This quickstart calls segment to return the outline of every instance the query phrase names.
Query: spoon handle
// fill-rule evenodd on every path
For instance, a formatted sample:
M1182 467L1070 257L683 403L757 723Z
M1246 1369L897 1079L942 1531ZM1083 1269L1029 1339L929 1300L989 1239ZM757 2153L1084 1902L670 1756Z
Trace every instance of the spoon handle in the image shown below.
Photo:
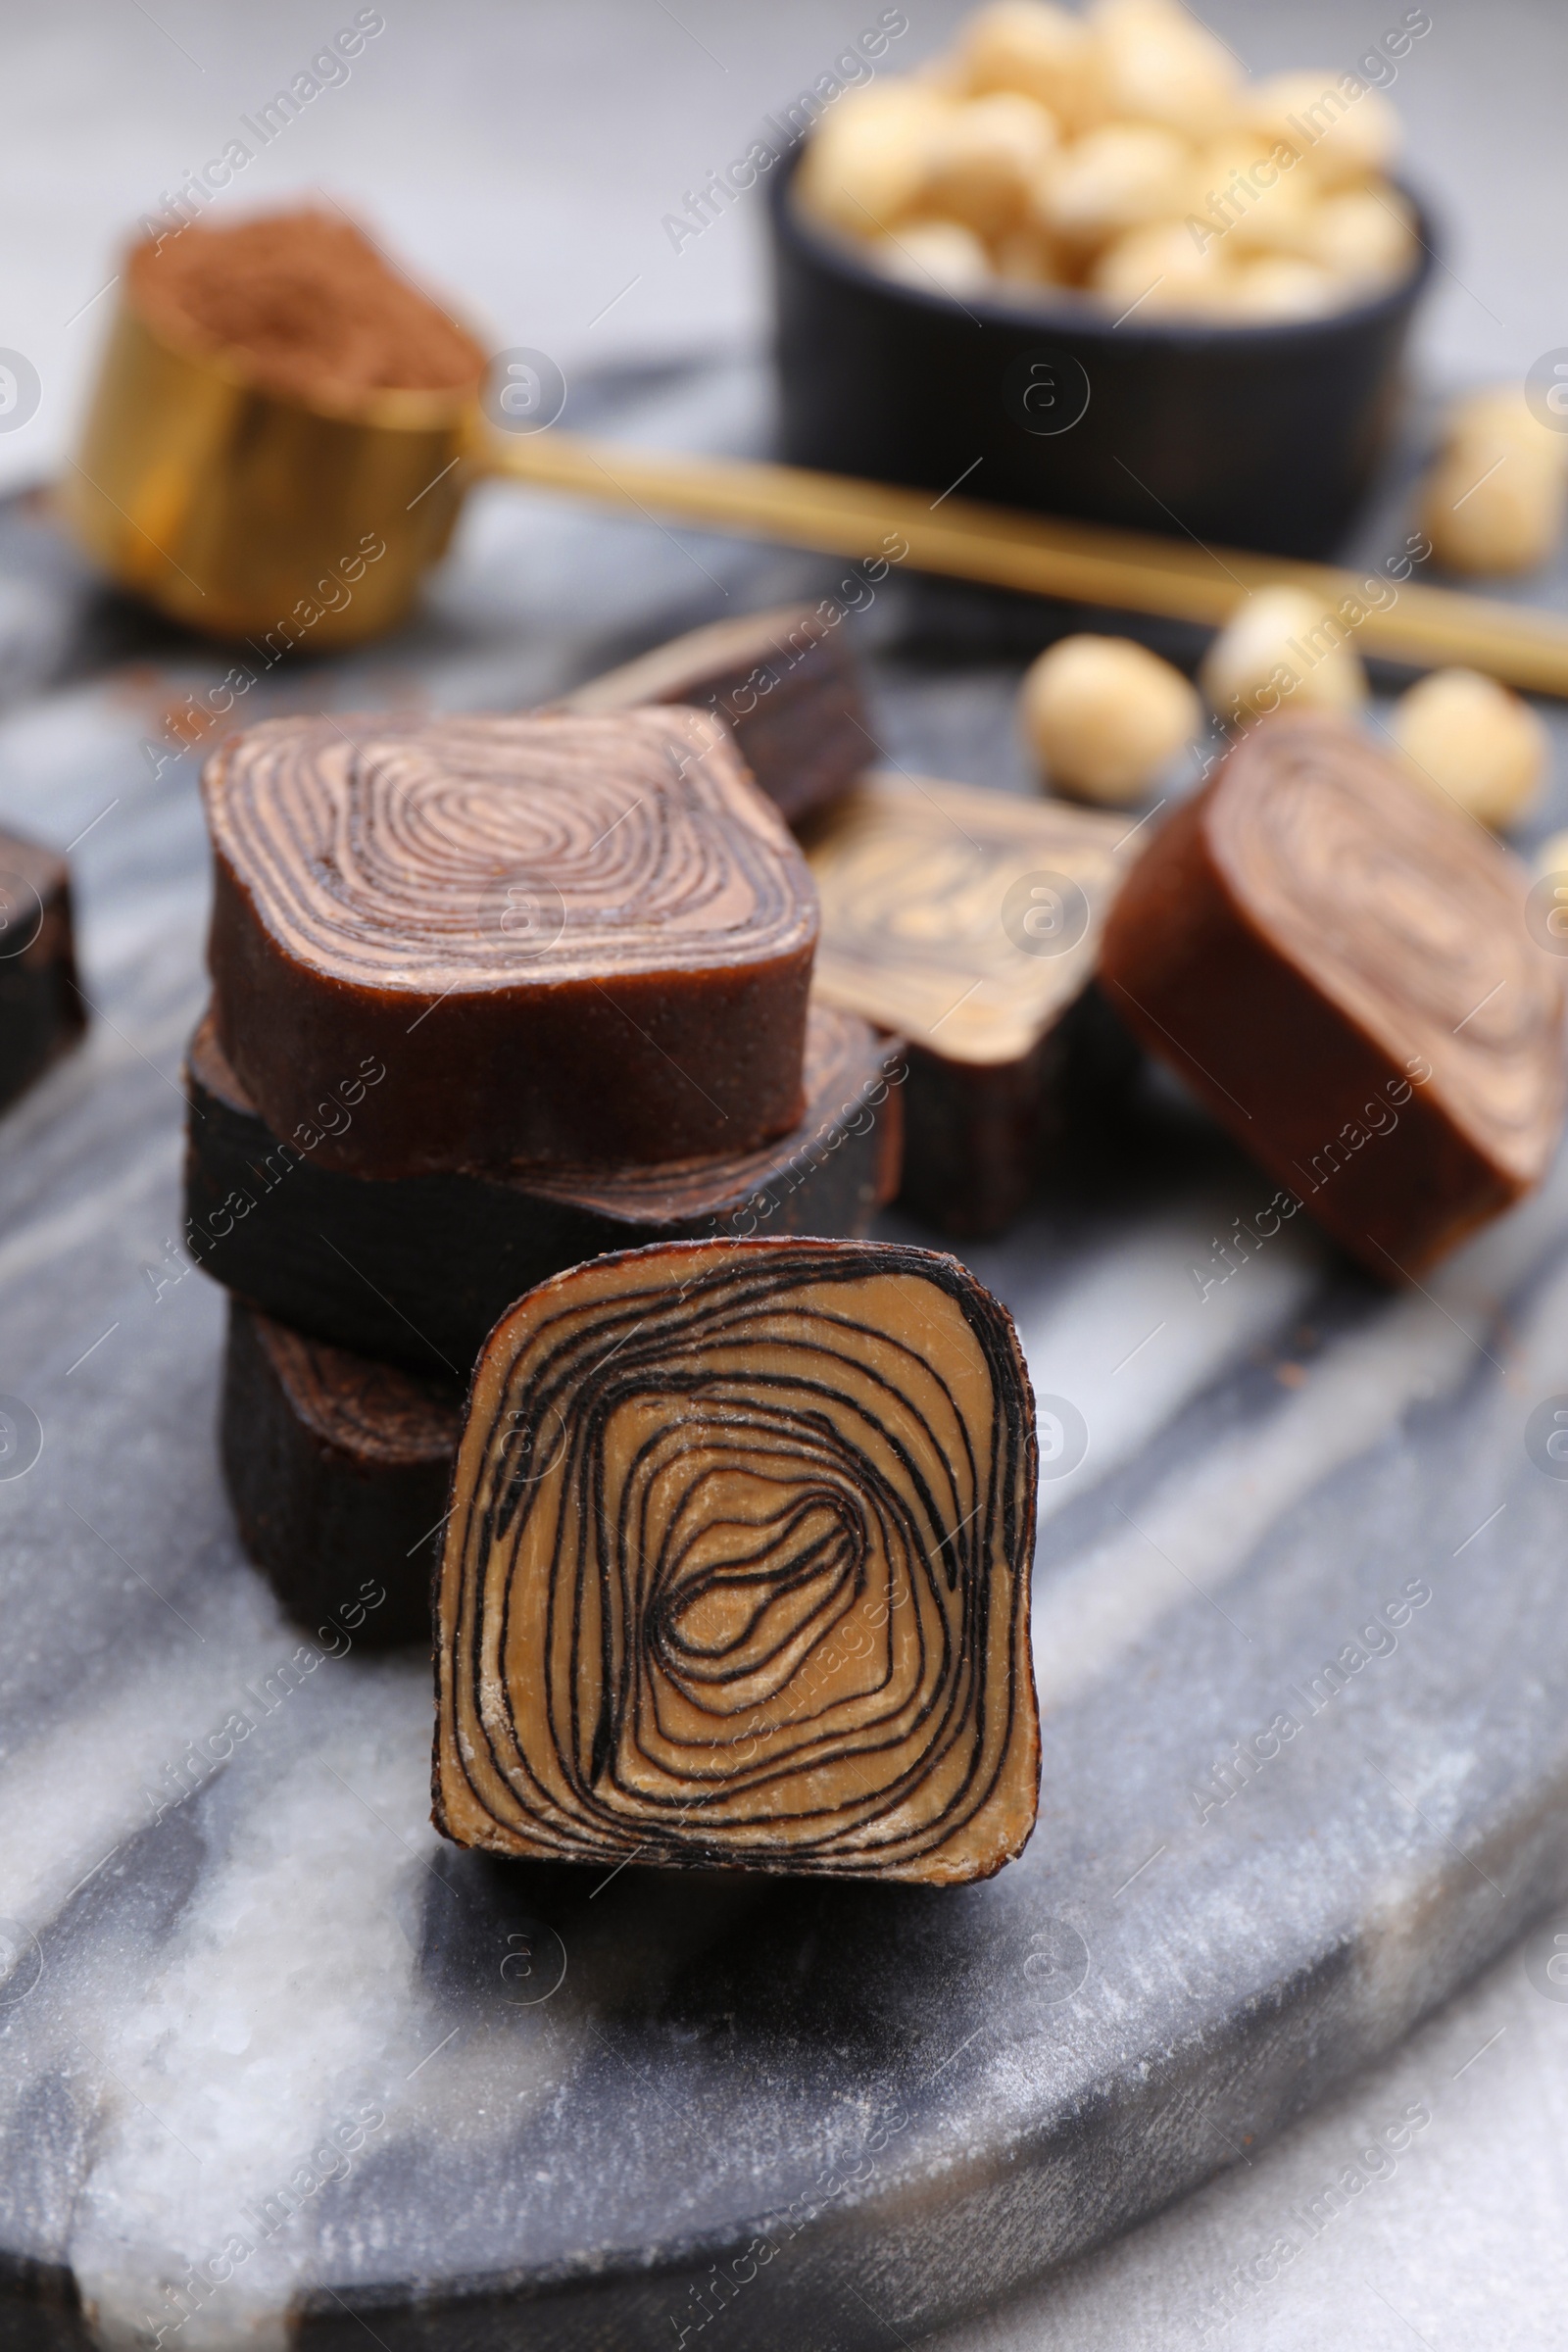
M1420 668L1463 662L1520 688L1568 697L1568 616L1394 577L1379 567L1369 584L1385 602L1369 608L1366 573L1029 514L968 500L754 461L648 451L552 430L525 438L492 438L479 460L485 471L662 518L796 545L858 560L893 559L914 567L1070 602L1220 626L1256 588L1282 584L1302 586L1334 611L1348 602L1363 616L1353 624L1363 654Z

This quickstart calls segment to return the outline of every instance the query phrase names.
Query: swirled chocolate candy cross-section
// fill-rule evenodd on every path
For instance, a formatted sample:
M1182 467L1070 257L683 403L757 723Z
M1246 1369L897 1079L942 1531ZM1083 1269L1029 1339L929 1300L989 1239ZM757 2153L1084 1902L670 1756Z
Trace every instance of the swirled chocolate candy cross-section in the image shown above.
M818 920L811 878L779 814L750 781L718 720L676 708L596 718L560 715L416 720L270 720L223 745L203 776L217 869L210 954L220 1044L268 1126L287 1138L349 1074L377 1062L387 1072L368 1114L323 1139L318 1163L368 1178L621 1160L651 1162L752 1150L799 1121L808 988Z
M1101 931L1132 855L1122 850L1129 831L1122 818L1009 793L873 769L811 827L806 844L821 899L822 930L814 977L818 997L898 1032L909 1041L903 1203L950 1236L998 1234L1023 1209L1046 1168L1061 1154L1075 1129L1120 1090L1137 1058L1124 1030L1107 1020L1093 985Z
M513 1855L956 1883L989 1876L1021 1850L1037 1813L1039 1743L1027 1623L1037 1478L1032 1393L1006 1311L952 1257L895 1244L789 1240L663 1245L591 1262L538 1287L501 1321L479 1360L461 1445L438 1592L435 1821L456 1841Z
M1105 931L1101 974L1110 1002L1152 1054L1167 1061L1263 1166L1351 1253L1386 1281L1416 1273L1542 1181L1557 1142L1564 1102L1564 1003L1558 965L1532 941L1526 922L1527 874L1477 823L1409 779L1353 727L1323 714L1274 717L1232 750L1211 782L1164 824L1124 885Z

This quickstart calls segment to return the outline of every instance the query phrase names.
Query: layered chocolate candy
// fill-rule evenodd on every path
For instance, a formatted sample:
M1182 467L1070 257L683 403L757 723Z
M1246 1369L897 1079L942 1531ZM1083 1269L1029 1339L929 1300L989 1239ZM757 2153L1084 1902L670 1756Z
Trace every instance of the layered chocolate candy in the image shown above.
M865 765L873 748L843 616L836 607L799 606L721 621L695 630L575 689L563 707L585 713L605 713L643 705L688 705L724 720L757 783L792 823L834 802Z
M1129 820L1008 794L877 771L868 775L808 834L808 849L823 907L816 986L823 999L896 1030L909 1043L903 1200L918 1214L955 1235L983 1236L999 1232L1028 1200L1079 1100L1109 1094L1131 1066L1126 1037L1090 993L1103 922L1131 856Z
M1481 826L1417 784L1346 721L1305 712L1272 718L1233 748L1211 781L1163 824L1125 884L1105 931L1101 971L1111 1003L1150 1051L1169 1064L1233 1135L1354 1256L1385 1280L1417 1273L1542 1181L1556 1145L1564 1109L1564 1003L1559 964L1532 942L1524 915L1529 877Z
M988 1876L1020 1851L1037 1813L1039 1745L1028 1626L1037 1447L1029 1381L1008 1314L954 1258L903 1246L793 1239L659 1246L583 1265L534 1290L496 1328L477 1365L457 1464L438 1592L435 1820L458 1842L512 1854L605 1864L653 1863L955 1883Z
M800 1123L808 987L818 920L811 879L779 814L750 781L721 723L698 711L640 710L606 717L274 719L228 740L208 763L203 781L217 872L210 947L215 1017L224 1052L269 1129L284 1138L371 1069L383 1073L364 1116L321 1135L319 1165L369 1178L627 1160L655 1162L751 1151Z
M361 1604L355 1635L373 1646L429 1643L432 1572L439 1558L451 1470L462 1418L462 1389L419 1378L305 1337L231 1299L220 1416L220 1457L241 1539L291 1615L308 1628Z
M375 1182L321 1166L318 1149L328 1119L337 1131L373 1112L378 1087L360 1079L285 1141L264 1123L222 1052L211 1016L200 1025L187 1055L186 1248L209 1274L285 1323L350 1349L425 1373L465 1378L492 1325L526 1290L576 1261L657 1241L801 1232L837 1237L860 1236L899 1186L904 1070L897 1046L855 1015L813 1004L807 1034L805 1115L789 1135L751 1152L650 1166L624 1164L496 1178L458 1172Z

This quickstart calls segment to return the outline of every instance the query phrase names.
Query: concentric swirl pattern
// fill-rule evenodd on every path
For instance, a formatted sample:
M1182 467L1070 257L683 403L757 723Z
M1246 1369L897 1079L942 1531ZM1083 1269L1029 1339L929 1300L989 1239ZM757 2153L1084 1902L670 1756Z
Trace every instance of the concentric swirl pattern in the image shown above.
M209 772L208 799L216 848L250 891L274 938L300 960L348 982L420 993L509 983L530 959L550 951L552 981L667 968L673 950L685 964L721 965L799 943L803 909L786 832L766 803L746 788L718 723L694 712L647 710L606 718L457 718L401 726L385 719L263 723L220 753Z
M439 1593L436 1821L456 1840L514 1854L956 1882L988 1875L1019 1851L1036 1816L1040 1752L1027 1632L1036 1471L1032 1396L1010 1319L956 1260L898 1245L782 1240L661 1246L592 1262L539 1287L497 1327L478 1365L456 1476Z
M1550 1119L1560 1102L1563 1007L1557 969L1535 949L1522 918L1526 877L1482 829L1397 771L1368 745L1300 722L1264 729L1220 784L1211 820L1224 864L1255 912L1298 963L1396 1058L1429 1060L1451 1111L1528 1182L1541 1174L1544 1108Z
M1382 1281L1415 1277L1543 1179L1555 1149L1564 1109L1564 1006L1558 963L1536 948L1526 929L1527 874L1482 827L1416 780L1338 714L1305 711L1275 715L1235 745L1209 784L1178 806L1146 848L1113 907L1102 942L1100 977L1109 1003L1153 1056L1167 1061L1282 1189L1272 1202L1260 1198L1244 1250L1262 1246L1282 1216L1304 1209Z
M815 891L786 826L750 781L718 721L694 711L663 709L598 717L276 720L229 741L203 778L218 871L211 946L216 1016L223 1048L269 1124L287 1135L360 1057L379 1056L394 1080L349 1130L328 1119L321 1164L377 1177L466 1165L500 1168L590 1158L657 1160L756 1148L799 1116L806 994L816 930Z

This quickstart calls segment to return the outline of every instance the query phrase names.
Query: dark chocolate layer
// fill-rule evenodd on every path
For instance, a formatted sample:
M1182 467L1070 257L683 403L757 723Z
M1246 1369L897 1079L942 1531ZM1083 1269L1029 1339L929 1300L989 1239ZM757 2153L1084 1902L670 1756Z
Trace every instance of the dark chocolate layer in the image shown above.
M231 1298L220 1421L220 1458L241 1540L292 1616L309 1629L327 1617L342 1625L347 1607L352 1637L375 1647L430 1642L432 1573L439 1558L449 1478L461 1422L461 1392L306 1338Z
M229 740L208 763L203 782L217 869L210 946L215 1014L225 1052L272 1132L290 1136L345 1079L385 1070L363 1115L317 1146L321 1165L371 1178L626 1159L654 1162L755 1148L799 1122L807 998L818 919L810 876L777 812L750 782L721 725L697 711L641 710L600 719L558 714L400 722L384 718L272 720Z
M186 1247L211 1275L297 1329L419 1372L466 1376L492 1325L518 1297L549 1276L589 1257L656 1241L771 1232L859 1236L898 1187L904 1089L897 1046L853 1015L813 1005L808 1030L806 1116L789 1136L752 1154L646 1168L583 1169L522 1180L452 1174L377 1183L324 1169L308 1132L300 1145L282 1143L267 1128L221 1052L210 1017L198 1028L187 1058ZM359 1117L372 1090L364 1089L354 1105L332 1104L338 1120Z
M874 750L848 635L836 607L831 620L820 607L800 605L701 627L575 689L563 706L578 712L599 714L645 705L687 705L724 720L756 781L793 824L832 803L865 766Z
M910 1046L906 1051L904 1181L898 1197L900 1206L956 1239L991 1239L1006 1230L1053 1172L1064 1167L1074 1148L1093 1132L1107 1133L1106 1120L1124 1099L1142 1058L1128 1030L1109 1012L1101 989L1092 980L1027 1054L1014 1061L975 1064Z

